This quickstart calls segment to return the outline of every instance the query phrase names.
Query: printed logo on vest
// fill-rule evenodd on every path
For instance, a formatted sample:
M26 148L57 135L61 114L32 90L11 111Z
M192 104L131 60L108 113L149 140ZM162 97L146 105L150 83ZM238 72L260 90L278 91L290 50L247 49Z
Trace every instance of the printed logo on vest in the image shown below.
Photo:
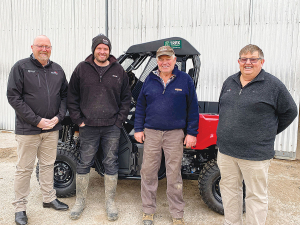
M50 73L52 74L58 75L58 72L55 71L53 72Z
M119 77L116 75L111 75L114 77Z
M28 70L29 73L35 73L35 71L33 70Z
M177 91L182 91L182 89L176 88L174 89Z

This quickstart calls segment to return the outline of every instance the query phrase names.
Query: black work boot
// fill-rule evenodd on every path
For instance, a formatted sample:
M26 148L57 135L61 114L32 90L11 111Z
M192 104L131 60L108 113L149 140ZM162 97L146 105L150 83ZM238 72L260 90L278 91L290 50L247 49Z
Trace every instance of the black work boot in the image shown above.
M15 215L15 221L17 225L27 225L28 223L28 219L26 213L26 211L19 211L21 212L16 212Z

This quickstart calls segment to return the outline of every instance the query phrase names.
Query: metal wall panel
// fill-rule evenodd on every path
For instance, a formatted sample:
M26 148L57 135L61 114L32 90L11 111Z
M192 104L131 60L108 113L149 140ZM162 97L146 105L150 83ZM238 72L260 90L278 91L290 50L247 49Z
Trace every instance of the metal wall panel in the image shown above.
M251 42L256 44L262 48L264 52L266 61L264 65L265 70L276 76L284 83L299 106L300 84L299 82L300 76L300 2L297 0L281 1L283 0L275 0L273 1L253 1L253 12L251 24ZM277 136L275 143L276 155L283 158L295 158L296 156L298 121L298 117L289 127L287 130Z
M263 68L282 80L290 91L296 102L299 106L299 83L300 75L299 66L300 56L299 51L300 47L299 14L299 0L284 1L280 0L273 1L243 0L220 0L216 1L182 0L144 0L140 1L130 0L115 0L109 2L108 12L109 16L108 34L112 41L114 51L118 56L131 45L163 38L180 36L186 39L198 49L201 54L201 64L200 76L197 90L198 98L203 101L218 101L219 94L224 80L230 75L240 70L237 62L239 50L249 43L256 44L262 48L265 53L266 62ZM295 158L297 143L297 133L298 117L288 129L278 136L275 143L276 155L282 157Z
M299 106L300 52L300 25L299 10L300 6L298 0L268 0L264 1L252 0L218 0L214 1L196 0L108 0L108 36L112 43L112 54L117 57L125 51L132 45L163 38L180 36L186 39L200 51L202 63L197 91L198 98L203 101L218 101L219 94L224 80L230 75L240 70L237 62L239 50L248 43L256 44L264 50L266 62L264 68L284 82ZM100 33L105 33L106 14L105 7L105 0L51 0L29 0L25 1L11 0L0 0L1 49L0 56L0 105L1 109L0 120L0 129L14 129L14 112L8 104L5 96L7 79L11 67L18 60L28 56L31 51L30 46L34 37L40 34L46 34L52 42L53 47L51 59L61 65L69 78L76 65L90 54L91 38ZM277 137L275 147L278 156L287 156L294 159L297 142L297 119L289 128Z
M6 93L8 75L12 66L19 60L28 57L32 52L30 46L32 45L34 37L38 35L43 34L49 37L53 46L52 51L51 59L62 66L66 74L68 81L77 64L85 59L91 52L92 38L100 33L105 33L105 24L106 20L105 5L105 0L66 0L62 1L58 0L28 0L24 1L12 0L0 0L0 8L1 12L0 17L1 36L0 49L0 105L1 109L0 118L0 129L14 130L15 116L14 111L7 102Z

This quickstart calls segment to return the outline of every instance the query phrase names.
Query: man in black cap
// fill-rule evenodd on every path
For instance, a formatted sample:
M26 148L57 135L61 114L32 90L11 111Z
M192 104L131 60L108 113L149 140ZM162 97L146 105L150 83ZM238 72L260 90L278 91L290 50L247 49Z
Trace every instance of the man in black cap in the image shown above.
M76 185L76 202L70 214L71 219L79 219L85 206L89 177L90 168L94 163L94 159L100 144L102 149L103 158L102 162L105 170L104 178L105 184L105 203L108 220L113 221L118 219L118 211L114 201L118 177L118 152L120 135L122 124L128 116L131 99L131 94L128 76L114 56L110 55L111 49L111 44L109 39L105 35L101 34L93 38L92 43L92 54L90 55L76 67L71 77L69 86L67 104L71 119L75 123L79 125L80 141L80 156L77 164Z

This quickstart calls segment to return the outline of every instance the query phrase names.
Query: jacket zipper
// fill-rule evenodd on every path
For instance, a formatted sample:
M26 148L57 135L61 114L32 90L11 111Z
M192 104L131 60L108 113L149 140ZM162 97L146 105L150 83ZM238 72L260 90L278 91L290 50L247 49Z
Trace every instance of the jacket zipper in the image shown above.
M49 88L47 80L46 70L44 68L45 79L47 88L48 98L48 108L47 112L48 112L49 112L50 108L50 95ZM48 113L47 113L47 114L48 117Z
M171 79L169 83L165 85L163 83L164 89L162 94L164 94L166 90L167 85L168 85L176 78L175 76L172 80Z
M87 63L91 65L99 76L100 80L99 82L101 83L102 82L102 78L107 71L108 71L111 66L108 66L110 67L106 69L102 76L101 77L98 71L93 64L89 63ZM113 64L108 64L111 65Z
M39 84L39 88L41 88L40 77L39 76L39 72L37 75Z

